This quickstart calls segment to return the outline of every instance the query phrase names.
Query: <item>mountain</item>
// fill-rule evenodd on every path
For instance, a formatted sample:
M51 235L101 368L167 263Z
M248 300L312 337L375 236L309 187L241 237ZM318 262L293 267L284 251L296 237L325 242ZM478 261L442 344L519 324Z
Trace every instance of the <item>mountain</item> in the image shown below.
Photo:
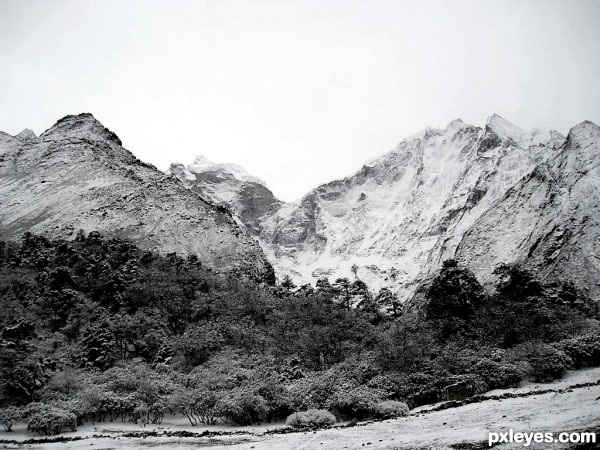
M259 235L262 230L262 220L281 206L283 202L275 198L272 192L268 189L263 181L251 175L238 165L232 164L216 164L199 155L192 164L186 167L182 164L171 164L166 173L175 176L187 187L202 197L212 202L232 209L238 219L255 235Z
M299 283L313 281L320 277L361 279L373 288L391 287L404 299L409 297L419 283L439 267L441 260L453 257L466 231L512 187L537 166L554 158L565 142L565 137L550 129L523 130L497 115L492 115L483 128L467 124L459 119L452 121L444 129L428 128L403 140L390 152L369 162L353 175L319 186L294 203L280 203L269 193L266 207L250 221L249 229L257 236L265 252L280 275L288 274ZM216 165L213 170L221 174L205 182L202 177L185 175L182 166L170 171L206 198L228 204L239 217L247 204L239 195L240 186L250 186L253 182L238 178L235 184L225 174L222 165ZM203 166L202 173L214 173L208 164ZM236 191L233 202L228 200L231 191Z
M197 254L203 264L216 269L239 269L262 278L272 278L272 269L259 246L243 227L239 226L227 210L205 201L184 187L175 179L140 161L124 148L116 134L106 128L89 113L75 116L66 116L38 137L28 129L14 137L0 132L0 231L3 239L14 239L29 231L55 238L71 238L81 229L87 232L96 230L104 234L133 240L142 248L184 254Z
M456 258L467 265L484 281L492 278L492 270L497 262L523 261L546 281L571 281L588 292L592 298L600 299L600 127L590 122L583 122L570 130L563 148L553 158L542 164L521 180L474 222L464 235L456 252Z

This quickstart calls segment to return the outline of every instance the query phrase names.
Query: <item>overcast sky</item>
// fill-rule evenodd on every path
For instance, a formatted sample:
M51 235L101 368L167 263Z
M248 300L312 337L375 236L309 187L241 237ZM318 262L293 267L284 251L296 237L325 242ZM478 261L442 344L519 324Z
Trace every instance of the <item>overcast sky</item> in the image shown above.
M38 135L64 115L89 112L117 134L136 156L165 170L171 162L189 163L200 154L216 162L236 162L267 182L276 195L285 200L296 199L318 184L351 174L366 161L391 149L399 140L428 126L443 126L456 117L480 127L493 112L524 128L547 126L563 132L586 118L600 124L600 1L486 1L318 0L274 1L38 0L0 0L0 130L14 134L31 127Z

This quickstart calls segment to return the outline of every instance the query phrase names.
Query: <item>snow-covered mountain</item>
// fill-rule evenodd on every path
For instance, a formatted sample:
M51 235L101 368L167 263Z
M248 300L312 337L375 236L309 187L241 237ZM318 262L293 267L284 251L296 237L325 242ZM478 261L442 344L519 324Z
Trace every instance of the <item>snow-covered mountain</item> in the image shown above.
M116 134L108 130L90 114L64 117L38 137L28 129L14 137L0 131L0 232L3 239L15 239L27 230L52 237L71 238L81 229L87 232L97 230L104 234L131 239L144 248L183 254L196 253L203 264L219 269L237 268L264 278L272 277L272 269L260 247L244 228L239 226L226 210L203 200L182 186L177 180L138 160L124 148Z
M428 128L403 140L390 152L365 164L359 171L349 177L319 186L294 203L279 203L268 190L268 207L254 215L249 229L256 235L279 275L289 274L298 282L313 282L322 275L334 279L338 277L359 278L375 289L386 286L395 289L404 300L410 296L418 284L439 267L440 261L454 256L460 243L461 255L466 255L467 242L461 243L467 231L476 226L480 233L492 240L495 232L491 227L488 233L478 220L496 205L522 178L527 176L539 165L556 159L565 145L565 137L550 129L523 130L494 114L482 129L455 119L443 129ZM192 167L172 166L170 171L197 192L213 201L227 203L239 217L247 204L239 194L246 186L258 183L245 180L223 165L208 166L203 158L199 174L194 174ZM499 257L485 262L491 270L499 263L514 260L508 253L506 261ZM207 182L199 175L214 174Z
M490 279L492 270L498 261L527 261L529 267L535 268L546 282L572 280L596 299L600 299L600 127L590 122L583 122L570 130L563 148L553 158L537 167L506 193L507 194L480 216L464 235L456 253L458 259L472 268L482 280Z

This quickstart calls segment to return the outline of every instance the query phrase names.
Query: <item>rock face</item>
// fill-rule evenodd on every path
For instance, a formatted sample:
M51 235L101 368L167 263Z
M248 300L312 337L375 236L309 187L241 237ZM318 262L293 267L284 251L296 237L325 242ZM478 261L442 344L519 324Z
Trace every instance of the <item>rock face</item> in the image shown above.
M185 188L176 180L160 172L153 166L141 162L125 149L116 134L106 128L90 114L64 117L39 137L28 129L14 137L0 132L0 231L3 239L14 239L26 231L62 238L71 238L81 229L87 232L96 230L106 235L131 239L143 248L183 254L197 254L203 264L218 269L239 269L265 279L272 278L273 272L260 247L247 231L240 227L227 211L203 200Z
M263 181L247 173L242 167L232 164L216 164L199 155L194 162L186 167L182 164L172 164L166 173L175 176L187 187L202 197L222 206L228 207L248 230L255 235L259 235L262 230L262 221L267 215L271 214L281 206L283 202L279 201L267 187Z
M600 127L590 122L584 122L571 129L562 150L547 162L538 166L512 188L471 226L462 239L456 253L458 259L472 268L482 280L490 280L492 268L499 262L524 261L547 281L572 280L596 299L600 299Z
M429 128L400 142L391 152L369 162L352 176L317 187L296 203L279 203L269 191L263 208L249 220L242 217L246 202L239 194L240 188L230 187L253 184L238 177L237 185L222 174L217 176L205 167L201 174L210 174L208 181L188 167L193 176L188 175L183 166L172 166L171 172L199 193L214 201L228 203L232 209L259 239L267 255L280 275L289 274L300 284L324 276L334 279L338 277L360 278L373 288L391 287L404 299L409 298L418 283L438 267L443 259L453 257L467 230L517 183L537 166L554 159L565 142L565 137L550 129L523 130L494 114L483 129L455 119L444 129Z

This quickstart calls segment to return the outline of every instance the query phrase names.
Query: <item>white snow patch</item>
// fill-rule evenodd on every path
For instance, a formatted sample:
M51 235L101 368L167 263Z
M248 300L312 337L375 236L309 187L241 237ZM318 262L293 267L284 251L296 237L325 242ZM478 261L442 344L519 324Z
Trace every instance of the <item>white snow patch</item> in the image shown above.
M222 172L230 175L240 181L257 183L266 186L266 183L262 180L250 174L242 167L240 165L227 163L215 163L202 156L197 156L192 164L188 165L187 169L192 173L198 174L208 172Z

